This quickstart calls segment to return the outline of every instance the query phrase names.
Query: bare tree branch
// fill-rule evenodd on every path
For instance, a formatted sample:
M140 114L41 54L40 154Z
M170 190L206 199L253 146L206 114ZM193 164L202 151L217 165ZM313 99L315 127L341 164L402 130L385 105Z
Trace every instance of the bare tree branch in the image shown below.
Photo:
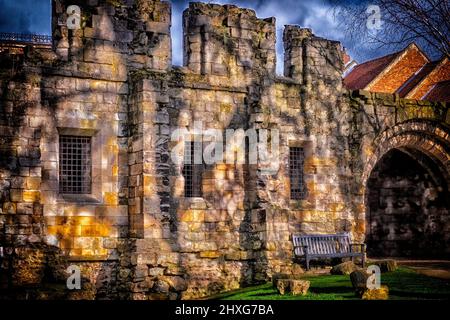
M450 48L449 44L450 26L450 0L377 0L363 1L358 4L350 3L350 4L337 0L331 0L334 4L336 18L344 28L344 31L351 40L356 41L365 41L370 44L382 46L389 46L397 49L401 46L405 46L414 41L419 43L425 50L434 56L443 55L450 58ZM380 11L381 26L381 30L372 30L367 27L367 23L368 19L373 19L370 13L365 12L370 4L378 7Z

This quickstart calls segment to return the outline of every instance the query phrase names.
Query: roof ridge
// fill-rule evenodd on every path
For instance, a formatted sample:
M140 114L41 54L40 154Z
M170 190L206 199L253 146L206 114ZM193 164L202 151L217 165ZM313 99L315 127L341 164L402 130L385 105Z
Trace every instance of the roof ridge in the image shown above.
M402 52L404 49L403 50L388 54L374 59L368 60L364 62L358 64L358 66L361 66L368 63L375 62L382 59L396 55Z

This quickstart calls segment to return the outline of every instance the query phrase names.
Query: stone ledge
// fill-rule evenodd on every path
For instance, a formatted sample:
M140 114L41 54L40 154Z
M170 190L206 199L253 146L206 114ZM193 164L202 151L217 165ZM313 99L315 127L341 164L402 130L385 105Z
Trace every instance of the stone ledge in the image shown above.
M92 256L73 256L67 257L67 261L74 262L87 262L106 261L117 261L120 259L117 257L111 258L107 255L97 255L99 256L94 255Z

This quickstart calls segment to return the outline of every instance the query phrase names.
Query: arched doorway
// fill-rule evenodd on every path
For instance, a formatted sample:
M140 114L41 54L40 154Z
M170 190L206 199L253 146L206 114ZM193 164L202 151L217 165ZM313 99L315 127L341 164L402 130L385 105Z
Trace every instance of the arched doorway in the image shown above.
M390 149L375 164L368 178L366 186L366 239L368 256L373 257L450 258L450 196L446 180L438 163L424 153L413 147L402 146Z

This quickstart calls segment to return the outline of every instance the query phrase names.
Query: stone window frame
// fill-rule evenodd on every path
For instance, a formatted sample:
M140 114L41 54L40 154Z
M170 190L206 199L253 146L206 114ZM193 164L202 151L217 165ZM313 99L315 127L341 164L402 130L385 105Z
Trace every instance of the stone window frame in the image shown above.
M190 188L186 184L186 179L187 175L185 172L186 167L186 163L183 162L182 173L184 180L184 198L203 198L203 176L205 169L205 164L203 158L203 154L202 155L202 163L201 165L193 163L189 164L190 168L190 172L192 183L191 189L188 192L187 188ZM191 161L193 160L192 158L195 153L196 147L195 145L197 141L193 140L184 140L184 157L186 157L186 148L187 144L190 144L190 148L192 148L190 153ZM202 152L203 152L203 141L201 141L200 144ZM200 171L201 177L195 177ZM187 193L192 193L192 196L188 196ZM197 181L198 185L195 182Z
M305 167L304 170L304 182L306 190L306 196L302 199L292 199L290 195L290 171L289 165L290 147L298 147L303 148L304 154L304 165L312 158L313 154L313 141L309 140L289 140L286 147L284 156L286 160L285 162L286 178L287 183L286 187L288 200L291 209L305 209L310 207L314 205L314 197L312 193L308 190L307 186L307 182L313 180L313 177L305 172Z
M59 185L59 193L66 194L91 194L92 182L92 156L91 151L92 142L91 136L85 135L60 135L59 136ZM78 156L78 161L72 161L74 156ZM63 176L67 176L68 179L62 179ZM63 162L61 165L61 159Z
M182 192L174 196L174 201L178 202L179 208L181 210L198 209L203 208L207 205L207 201L204 197L204 192L201 197L186 197L184 193L185 184L184 186L185 181L183 173L184 161L183 162L177 166L177 178L180 182L180 188ZM185 144L188 141L194 141L194 134L184 135L181 141L183 144L182 150L180 152L183 156L183 160L184 160ZM203 175L207 170L207 166L203 163ZM202 142L202 151L204 146L201 134L200 133L200 138ZM203 178L202 180L202 187L203 185Z
M101 166L102 160L102 140L101 130L97 129L88 129L68 127L57 127L58 137L56 140L56 150L59 150L59 136L63 135L80 136L86 136L91 138L91 161L92 165L91 172L91 194L67 194L61 193L59 189L57 193L58 195L57 202L70 202L83 204L84 203L95 203L100 204L103 202L102 189L102 170ZM59 151L57 151L56 172L57 181L59 186L59 162L60 158Z
M305 158L305 147L289 146L289 156L288 160L289 166L289 175L290 187L289 191L291 200L297 200L295 201L304 200L307 196L305 180L305 164L304 166ZM293 189L293 185L292 180L296 177L299 181L299 185ZM294 167L292 162L299 164L300 165Z

